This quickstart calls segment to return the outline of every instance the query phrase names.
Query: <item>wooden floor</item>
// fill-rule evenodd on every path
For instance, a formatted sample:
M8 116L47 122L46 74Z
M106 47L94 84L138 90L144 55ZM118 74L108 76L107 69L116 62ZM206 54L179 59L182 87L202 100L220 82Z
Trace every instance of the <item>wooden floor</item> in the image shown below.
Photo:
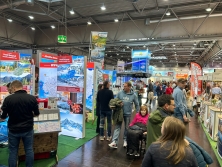
M126 155L126 149L123 148L123 141L122 137L123 131L123 126L122 128L122 132L120 138L121 139L119 142L118 149L112 149L108 147L109 142L107 141L100 141L98 136L94 138L59 162L58 165L53 166L55 167L137 167L141 166L142 161L143 157L137 158L131 157ZM200 124L197 119L193 118L191 118L191 122L187 128L187 136L189 137L197 143L202 147L212 156L214 163L209 166L210 167L220 167L220 166L213 151L203 130ZM154 106L156 106L155 101L153 105ZM156 107L152 107L153 109Z

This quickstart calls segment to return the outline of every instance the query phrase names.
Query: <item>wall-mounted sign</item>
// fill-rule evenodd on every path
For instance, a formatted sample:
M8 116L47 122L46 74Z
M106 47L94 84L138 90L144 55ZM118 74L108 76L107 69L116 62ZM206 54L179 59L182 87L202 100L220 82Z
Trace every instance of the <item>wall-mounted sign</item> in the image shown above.
M213 78L212 80L215 81L222 81L222 73L220 72L216 72L212 73L213 75L212 79Z

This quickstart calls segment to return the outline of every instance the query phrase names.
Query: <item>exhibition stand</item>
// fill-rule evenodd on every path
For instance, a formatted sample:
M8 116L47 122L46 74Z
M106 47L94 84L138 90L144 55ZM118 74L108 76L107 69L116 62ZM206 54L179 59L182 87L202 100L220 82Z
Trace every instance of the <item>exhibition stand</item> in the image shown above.
M210 128L206 125L208 125L210 116L210 112L209 108L212 104L212 103L208 101L204 101L203 104L205 106L204 109L205 109L203 118L204 124L205 127L208 128Z

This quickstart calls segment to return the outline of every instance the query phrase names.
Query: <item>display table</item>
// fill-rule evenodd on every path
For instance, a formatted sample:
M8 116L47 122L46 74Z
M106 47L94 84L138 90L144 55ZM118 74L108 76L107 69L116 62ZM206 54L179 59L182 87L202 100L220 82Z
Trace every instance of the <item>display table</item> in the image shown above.
M56 158L56 162L58 162L57 152L58 140L58 134L61 130L60 123L60 113L58 109L43 109L45 110L40 110L40 114L39 116L34 118L34 137L33 142L34 158L37 159L49 158L49 157L53 156ZM18 154L18 160L25 160L25 153L24 146L22 140L21 140L19 145Z
M204 101L203 105L205 105L205 107L202 107L205 109L203 119L205 128L206 127L207 129L207 119L211 118L210 117L210 114L209 107L212 106L211 102L205 101Z
M209 107L210 114L209 127L209 131L208 131L212 140L217 141L218 128L219 122L219 116L222 116L222 113L220 109L212 106Z

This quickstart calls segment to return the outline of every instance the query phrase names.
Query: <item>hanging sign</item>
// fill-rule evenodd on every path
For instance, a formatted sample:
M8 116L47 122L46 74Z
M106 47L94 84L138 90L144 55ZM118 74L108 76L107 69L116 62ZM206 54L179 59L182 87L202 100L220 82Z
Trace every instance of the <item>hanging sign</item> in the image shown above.
M151 52L148 50L132 50L131 55L132 58L145 58L150 59L151 55Z
M58 43L67 43L67 36L63 35L58 35Z

